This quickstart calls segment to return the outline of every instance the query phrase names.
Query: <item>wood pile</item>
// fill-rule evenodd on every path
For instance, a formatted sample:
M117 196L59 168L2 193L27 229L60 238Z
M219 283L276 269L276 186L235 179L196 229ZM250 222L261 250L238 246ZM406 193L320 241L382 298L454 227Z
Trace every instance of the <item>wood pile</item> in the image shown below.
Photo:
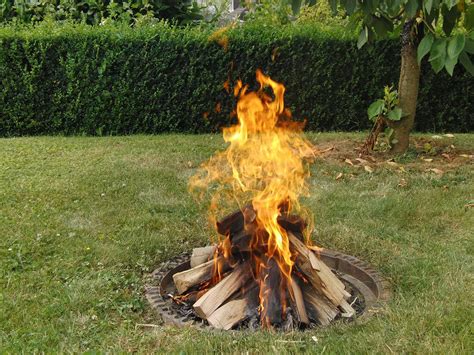
M347 301L350 296L344 285L332 271L321 260L313 249L305 244L303 234L306 224L301 218L283 213L278 218L279 225L286 232L290 245L290 249L294 262L290 279L282 275L276 260L266 256L267 251L264 244L256 244L258 230L256 226L256 213L249 205L240 210L224 218L217 223L217 232L226 237L220 246L210 246L194 249L190 261L191 268L173 275L173 280L180 298L187 297L193 301L194 312L201 318L208 321L215 328L228 330L237 326L242 322L262 313L262 305L265 305L265 317L267 325L279 327L287 316L284 309L290 307L296 322L300 328L314 323L327 326L336 316L351 317L355 315L355 311ZM258 268L255 259L265 263L265 268Z

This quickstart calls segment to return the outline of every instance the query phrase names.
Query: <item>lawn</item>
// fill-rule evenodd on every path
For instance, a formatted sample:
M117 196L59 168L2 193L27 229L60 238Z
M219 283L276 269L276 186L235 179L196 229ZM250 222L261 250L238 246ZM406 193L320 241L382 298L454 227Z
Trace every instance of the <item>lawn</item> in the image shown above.
M473 167L474 135L439 136L437 140L430 135L415 135L418 148L391 162L376 155L376 162L359 164L354 148L365 136L357 133L309 134L321 151L333 147L318 158L312 168L312 195L304 201L316 215L315 243L359 257L379 269L392 284L394 298L383 310L367 320L335 324L329 328L298 333L282 334L267 332L239 333L210 332L162 326L144 299L145 278L160 262L208 242L212 232L206 223L206 206L197 204L187 192L187 182L198 166L215 151L225 146L218 135L170 135L91 138L87 137L47 137L0 139L0 352L80 352L88 350L178 353L237 352L325 352L329 353L404 352L473 353L473 297L474 207L474 171ZM427 142L438 150L436 155L423 154ZM373 172L368 171L361 165L370 165Z

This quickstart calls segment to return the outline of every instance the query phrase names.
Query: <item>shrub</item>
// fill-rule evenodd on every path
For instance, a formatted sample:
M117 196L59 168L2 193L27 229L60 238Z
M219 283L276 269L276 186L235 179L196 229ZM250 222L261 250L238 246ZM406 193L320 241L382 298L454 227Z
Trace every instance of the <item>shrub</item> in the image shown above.
M228 78L232 82L239 78L253 86L255 70L259 68L287 87L286 102L297 118L307 119L307 128L315 130L359 130L368 128L367 107L379 94L384 85L398 82L399 43L391 40L377 42L372 46L358 51L355 41L349 35L337 32L319 31L315 25L282 26L276 29L248 26L229 30L227 51L209 38L212 30L199 28L174 28L162 23L134 28L115 26L92 27L84 25L63 25L44 23L40 26L21 28L10 27L0 28L0 76L3 88L0 93L0 135L5 136L45 134L86 134L90 135L172 132L211 132L230 122L229 115L236 102L222 87ZM423 71L416 123L416 129L424 131L469 131L473 129L472 104L466 92L472 92L473 80L457 66L453 78L443 74L435 75L426 64Z
M191 0L151 0L147 1L135 0L126 1L122 0L40 0L36 1L14 0L0 0L0 22L33 23L49 19L60 21L67 20L95 25L102 24L108 21L121 21L131 24L152 18L172 20L182 24L187 24L202 18L199 6Z

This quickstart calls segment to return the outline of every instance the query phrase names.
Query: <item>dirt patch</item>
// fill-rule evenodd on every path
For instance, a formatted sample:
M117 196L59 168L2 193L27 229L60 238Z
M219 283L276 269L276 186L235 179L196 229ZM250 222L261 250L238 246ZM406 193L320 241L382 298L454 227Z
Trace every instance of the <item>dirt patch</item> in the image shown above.
M463 149L457 147L448 138L443 136L433 136L411 138L410 147L404 155L398 156L391 156L389 152L377 150L368 155L361 156L360 153L364 140L362 139L352 139L336 140L319 144L317 146L317 152L318 159L322 159L326 162L338 165L362 166L369 173L378 167L387 166L400 169L410 168L419 171L431 171L435 173L441 174L449 170L455 170L460 167L474 164L474 150Z

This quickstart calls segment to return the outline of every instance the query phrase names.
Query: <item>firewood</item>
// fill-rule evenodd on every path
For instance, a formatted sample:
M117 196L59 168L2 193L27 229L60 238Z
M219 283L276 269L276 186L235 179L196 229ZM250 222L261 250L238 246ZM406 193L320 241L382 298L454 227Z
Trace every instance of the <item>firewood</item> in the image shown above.
M306 229L307 225L306 221L304 221L301 217L294 215L288 215L284 214L279 216L278 215L277 221L280 226L286 230L297 234L302 234L305 229Z
M302 291L295 276L292 276L291 284L292 302L294 304L298 317L298 319L300 323L309 324L309 321L304 302Z
M274 258L270 258L264 261L265 266L261 268L260 273L259 280L261 280L260 289L260 298L263 299L263 310L261 316L264 322L268 325L280 324L282 321L282 307L281 302L282 284L283 280L280 269L277 262Z
M217 246L213 245L214 246L210 246L195 248L193 250L192 255L190 259L190 264L191 268L193 268L208 261L212 259L216 250Z
M338 309L332 305L330 301L326 298L320 294L310 285L304 285L302 289L304 301L305 301L307 311L310 317L315 320L319 321L320 324L324 326L329 324L339 313Z
M291 247L299 254L295 262L308 279L315 289L321 290L324 295L332 302L334 306L338 306L341 302L351 295L345 290L345 286L337 277L311 250L306 247L306 245L290 232L288 232Z
M342 317L350 318L355 316L356 313L352 306L345 300L343 300L339 306L343 311L341 314Z
M196 312L201 318L206 319L218 308L233 294L238 290L240 290L252 276L251 268L249 263L246 262L239 265L231 271L231 273L225 277L218 283L205 293L193 306Z
M232 254L239 252L250 251L250 246L252 239L252 235L244 230L241 231L229 237L232 249Z
M231 234L235 234L244 229L246 223L249 224L254 222L256 217L255 211L251 205L245 205L242 209L235 212L223 218L216 223L216 228L218 233L222 235L227 236Z
M255 210L254 210L252 205L246 205L243 210L244 224L247 225L254 223L255 219L256 221L256 215L257 217Z
M229 235L231 233L235 233L243 229L244 223L244 218L242 212L239 210L225 217L221 220L216 223L216 228L218 233L225 236Z
M199 265L193 268L180 272L173 275L173 280L177 290L180 295L185 292L192 287L205 281L211 279L216 265L220 266L222 271L228 270L229 266L222 255L214 259Z
M250 290L245 292L243 297L231 300L226 303L213 312L207 319L207 320L214 328L228 330L235 326L237 324L243 321L248 317L255 313L259 303L258 296L258 288L253 286Z

